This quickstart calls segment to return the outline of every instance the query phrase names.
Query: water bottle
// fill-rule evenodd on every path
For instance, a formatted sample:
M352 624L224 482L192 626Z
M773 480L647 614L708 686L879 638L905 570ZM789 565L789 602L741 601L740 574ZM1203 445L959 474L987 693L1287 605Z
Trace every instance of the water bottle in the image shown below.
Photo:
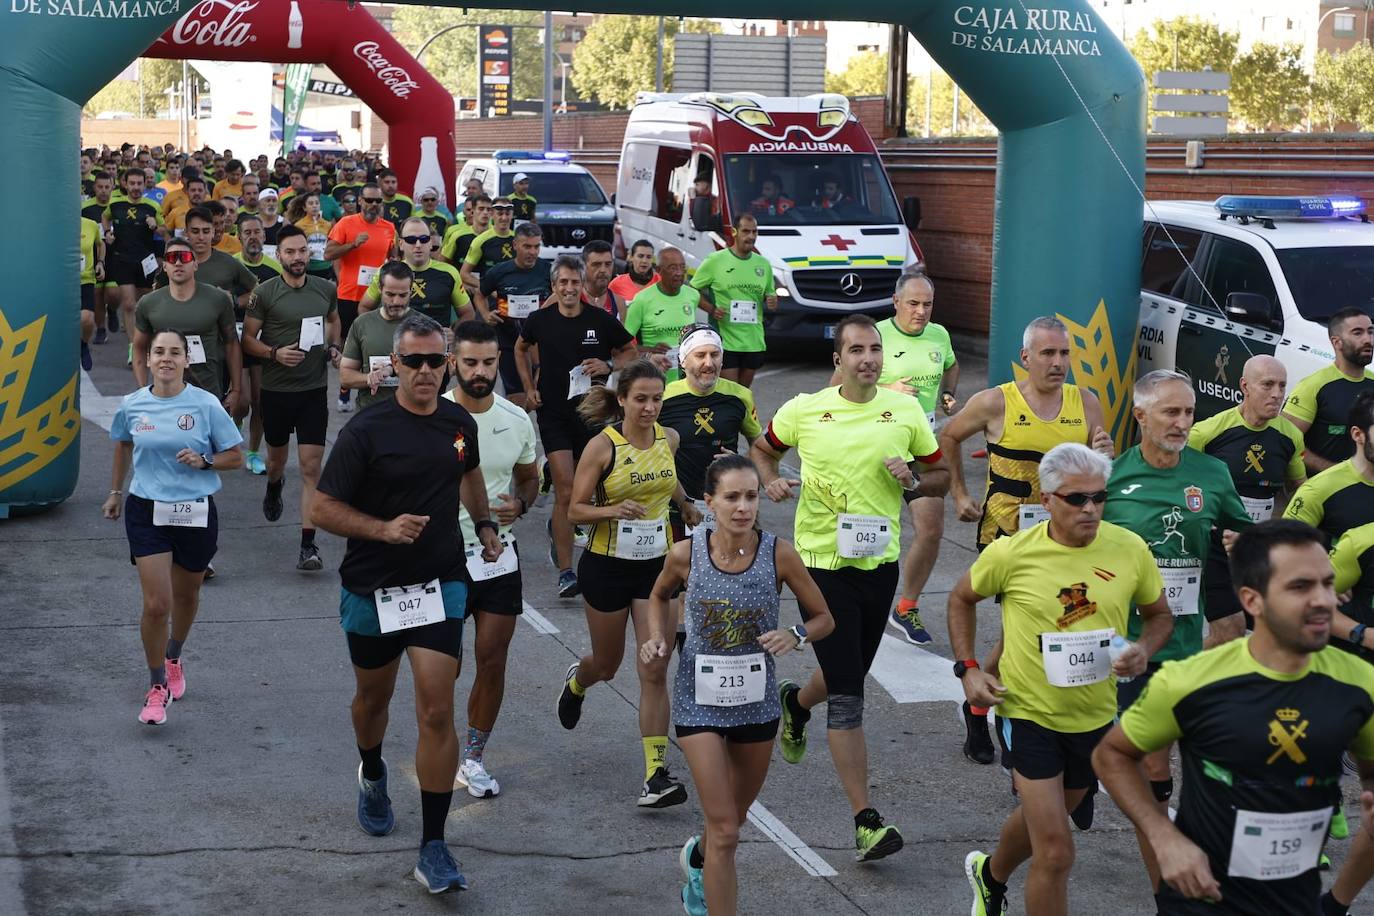
M1120 634L1114 634L1109 645L1109 657L1114 664L1117 659L1134 645ZM1134 677L1122 677L1118 676L1117 680L1118 684L1130 682Z

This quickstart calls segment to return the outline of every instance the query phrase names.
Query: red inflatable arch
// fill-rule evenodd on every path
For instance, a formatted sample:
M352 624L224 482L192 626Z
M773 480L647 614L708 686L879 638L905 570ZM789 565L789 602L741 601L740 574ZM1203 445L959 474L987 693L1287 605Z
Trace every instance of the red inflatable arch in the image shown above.
M452 97L362 6L330 0L200 0L142 55L155 58L284 63L322 63L330 67L388 126L389 166L397 172L401 192L413 195L419 170L432 177L436 163L442 175L441 195L445 205L455 200L455 109Z

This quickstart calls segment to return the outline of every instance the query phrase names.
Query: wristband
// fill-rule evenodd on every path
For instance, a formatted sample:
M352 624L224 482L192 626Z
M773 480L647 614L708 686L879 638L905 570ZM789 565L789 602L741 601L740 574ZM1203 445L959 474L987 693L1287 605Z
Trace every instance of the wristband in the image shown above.
M1364 634L1368 626L1363 623L1357 623L1352 629L1349 635L1349 642L1357 647L1362 646L1362 642Z
M123 489L113 489L109 491L109 495L123 495Z
M278 349L278 347L274 346L270 349L269 360L275 362Z
M500 529L496 522L488 518L474 522L474 530L480 538L480 532L484 527L488 527L499 535Z

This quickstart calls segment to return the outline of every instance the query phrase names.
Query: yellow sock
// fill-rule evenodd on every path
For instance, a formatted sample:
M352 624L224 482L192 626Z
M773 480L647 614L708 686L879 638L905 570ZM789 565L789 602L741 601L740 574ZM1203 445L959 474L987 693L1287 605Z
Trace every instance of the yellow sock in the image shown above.
M568 680L568 684L569 688L574 695L578 697L584 697L586 689L578 681L574 673Z
M666 766L666 756L669 739L665 736L642 737L643 748L646 770L646 780L652 776L656 770Z

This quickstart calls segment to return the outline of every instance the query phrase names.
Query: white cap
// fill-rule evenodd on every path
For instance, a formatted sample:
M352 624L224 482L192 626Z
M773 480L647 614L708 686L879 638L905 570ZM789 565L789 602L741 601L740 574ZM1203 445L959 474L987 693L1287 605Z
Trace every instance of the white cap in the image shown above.
M722 340L718 333L713 329L706 327L702 327L693 331L679 343L679 359L684 359L694 350L704 346L713 346L723 351Z
M259 199L278 199L278 192L273 188L269 187L262 190L259 195Z
M520 172L515 175L513 179L513 183L517 183L529 180L529 176L524 172Z

